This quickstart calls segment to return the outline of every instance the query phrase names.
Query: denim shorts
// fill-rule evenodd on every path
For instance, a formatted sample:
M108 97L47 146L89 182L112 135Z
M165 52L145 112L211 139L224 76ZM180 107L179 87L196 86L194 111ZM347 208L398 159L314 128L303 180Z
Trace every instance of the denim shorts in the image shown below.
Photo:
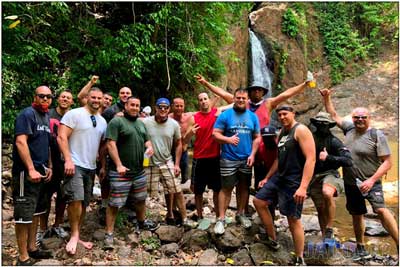
M67 204L73 201L83 201L84 206L86 207L89 205L92 192L92 186L94 179L96 169L92 170L80 167L75 165L75 174L72 176L65 177L62 184L62 188L63 196Z
M368 195L364 197L361 193L359 189L356 185L352 185L344 184L345 189L346 201L346 208L351 215L362 215L367 213L366 205L365 203L365 199L369 201L374 211L379 208L385 208L384 197L382 187L382 183L378 182L380 183L375 183L371 189L368 193Z
M33 216L35 216L46 213L47 209L45 194L44 184L43 180L38 183L33 183L27 179L28 173L26 170L22 170L18 173L13 174L12 187L13 191L14 213L14 217L15 223L32 223ZM35 167L35 169L43 175L45 170L40 167Z
M257 193L255 197L258 199L263 200L269 203L269 205L274 205L278 204L279 206L280 213L288 217L293 217L297 219L301 218L303 204L299 204L295 203L293 196L300 185L296 183L291 183L281 177L277 173L268 180L268 181Z

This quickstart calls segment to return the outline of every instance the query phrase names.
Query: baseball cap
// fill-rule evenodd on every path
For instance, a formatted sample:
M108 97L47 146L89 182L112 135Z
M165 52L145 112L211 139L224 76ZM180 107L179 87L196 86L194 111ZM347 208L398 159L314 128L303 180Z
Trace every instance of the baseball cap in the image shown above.
M261 135L262 137L269 136L276 136L276 133L277 129L275 127L271 126L267 126L261 129Z
M166 104L164 105L170 106L170 101L166 98L159 98L156 102L156 104L157 106L161 104Z

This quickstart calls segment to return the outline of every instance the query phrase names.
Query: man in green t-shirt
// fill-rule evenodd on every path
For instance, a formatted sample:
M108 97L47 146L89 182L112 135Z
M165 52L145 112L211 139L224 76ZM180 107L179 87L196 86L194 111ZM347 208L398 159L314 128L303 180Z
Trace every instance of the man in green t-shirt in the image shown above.
M144 154L150 156L154 154L152 145L143 122L138 119L140 111L140 99L130 96L125 104L124 117L114 117L108 125L106 133L108 151L112 160L109 169L109 177L111 189L109 202L106 213L106 234L104 242L104 249L113 249L113 231L118 209L124 206L128 198L131 200L127 203L133 203L136 213L138 222L137 229L155 230L157 226L155 223L145 219L145 202L147 195L147 181L145 173L143 169L143 162Z

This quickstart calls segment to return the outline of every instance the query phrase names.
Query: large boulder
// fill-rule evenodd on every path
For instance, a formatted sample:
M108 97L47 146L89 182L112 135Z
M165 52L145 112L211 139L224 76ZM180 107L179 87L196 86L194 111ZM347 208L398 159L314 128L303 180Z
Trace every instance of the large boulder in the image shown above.
M164 226L160 226L156 231L156 233L161 241L166 242L178 242L182 239L184 231L183 227L179 228L175 226L163 225Z
M203 266L214 266L217 264L218 260L218 252L212 249L206 249L199 257L198 264L196 265Z
M203 249L205 249L210 245L210 241L209 234L205 231L198 229L192 229L184 234L181 243L182 249L187 252L190 251L199 251Z

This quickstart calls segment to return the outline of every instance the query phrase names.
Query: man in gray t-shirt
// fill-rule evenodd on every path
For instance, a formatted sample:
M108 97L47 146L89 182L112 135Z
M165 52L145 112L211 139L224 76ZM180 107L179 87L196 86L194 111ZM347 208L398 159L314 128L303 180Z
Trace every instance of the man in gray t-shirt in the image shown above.
M365 198L369 201L375 213L377 213L382 224L389 233L395 242L398 250L398 228L396 220L390 211L385 207L382 186L381 177L386 174L392 166L390 150L385 135L379 130L370 127L370 115L368 109L361 107L355 108L352 112L352 122L345 121L336 113L331 100L331 92L328 88L320 91L324 99L324 103L327 110L340 128L344 131L345 135L344 143L350 151L352 155L354 165L351 167L343 168L343 173L345 184L346 202L346 208L352 216L353 222L353 226L357 243L357 247L353 260L367 259L372 257L364 248L364 234L365 228L363 215L367 212L365 204Z

